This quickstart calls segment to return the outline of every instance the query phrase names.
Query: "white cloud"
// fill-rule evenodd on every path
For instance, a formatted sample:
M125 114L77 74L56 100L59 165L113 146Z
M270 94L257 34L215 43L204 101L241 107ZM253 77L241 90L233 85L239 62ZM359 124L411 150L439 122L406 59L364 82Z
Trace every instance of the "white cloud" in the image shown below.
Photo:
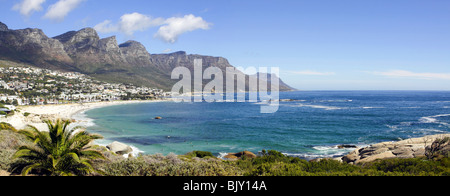
M163 24L164 20L163 18L157 18L153 19L152 17L135 12L136 13L126 14L122 16L121 16L120 20L117 24L113 24L111 20L106 20L102 23L98 24L94 27L98 32L105 33L120 32L125 34L129 36L131 36L137 31L144 31L151 27L158 26Z
M112 21L108 20L103 21L105 22L100 23L95 26L94 27L95 30L101 33L110 33L120 31L117 29L119 29L117 25L112 24Z
M332 72L320 72L308 70L303 70L305 71L291 71L290 73L298 75L302 75L319 76L325 76L336 75L336 73Z
M50 5L48 10L46 14L45 13L44 18L56 21L62 21L68 14L70 12L76 8L83 0L60 0L54 4Z
M19 11L22 15L26 16L30 16L33 12L37 11L41 11L43 9L42 6L42 4L47 0L22 0L21 2L14 5L12 9L16 11Z
M152 27L161 26L155 35L154 33L154 37L162 40L169 43L173 43L177 41L178 37L182 34L193 31L198 29L202 29L206 30L210 28L211 24L207 22L200 17L197 17L191 14L183 17L172 17L167 19L161 18L153 18L149 16L135 12L136 13L126 14L121 17L119 22L115 23L109 20L106 20L98 24L94 27L98 32L103 33L121 32L131 37L136 31L145 31Z
M182 34L193 31L195 30L200 29L206 30L210 28L211 24L207 22L200 17L197 17L191 14L190 15L186 15L183 17L173 17L168 19L164 22L165 24L164 26L160 27L158 31L154 36L164 41L169 43L173 43L177 41L178 37Z
M153 19L149 16L147 16L136 12L131 14L126 14L121 17L121 22L120 20L119 25L120 31L121 31L128 35L132 35L136 31L144 31L149 28L163 24L164 19L160 18Z
M172 51L172 49L166 49L162 52L165 53L173 52Z
M438 79L443 80L450 80L450 73L415 73L410 71L402 70L390 70L392 71L382 72L368 72L377 75L392 77L399 77L408 78L421 79L434 80Z

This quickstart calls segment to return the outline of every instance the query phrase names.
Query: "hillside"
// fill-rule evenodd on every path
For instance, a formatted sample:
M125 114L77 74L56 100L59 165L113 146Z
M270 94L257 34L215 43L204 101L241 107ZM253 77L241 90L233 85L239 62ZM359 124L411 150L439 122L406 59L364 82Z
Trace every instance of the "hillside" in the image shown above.
M167 54L150 54L142 44L136 41L128 41L119 45L115 36L104 38L100 38L96 31L91 28L85 28L78 31L70 31L50 39L42 30L30 28L17 30L11 30L4 24L0 22L0 60L6 60L30 64L37 67L55 70L66 71L74 71L89 75L99 80L111 82L127 83L170 90L177 81L170 78L172 70L177 67L183 66L193 71L193 65L194 59L203 59L203 70L211 66L220 68L224 74L227 67L233 67L226 58L198 55L189 55L183 51ZM280 80L280 91L289 91L295 90ZM204 85L209 81L203 80ZM247 81L250 76L246 75Z

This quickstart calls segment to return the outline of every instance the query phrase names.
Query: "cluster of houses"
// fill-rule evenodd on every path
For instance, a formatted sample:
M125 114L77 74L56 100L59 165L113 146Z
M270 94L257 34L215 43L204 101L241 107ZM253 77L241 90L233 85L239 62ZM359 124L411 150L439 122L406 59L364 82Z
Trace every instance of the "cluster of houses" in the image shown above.
M169 95L162 90L146 87L140 87L129 84L122 84L108 83L95 80L90 77L80 73L72 72L65 72L29 67L0 67L0 104L25 105L62 104L70 102L85 103L89 102L110 101L136 99L152 99L161 98Z

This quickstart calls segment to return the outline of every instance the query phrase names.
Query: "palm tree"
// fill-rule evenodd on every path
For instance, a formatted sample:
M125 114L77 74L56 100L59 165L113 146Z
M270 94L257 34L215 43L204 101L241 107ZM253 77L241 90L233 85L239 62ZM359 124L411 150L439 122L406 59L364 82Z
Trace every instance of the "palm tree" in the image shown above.
M68 127L72 122L69 120L59 120L54 123L49 120L44 122L48 125L49 132L41 132L35 127L29 125L27 130L20 132L35 143L33 145L23 146L15 153L14 157L19 159L14 166L14 170L21 170L22 175L27 175L33 170L43 175L62 176L85 175L93 173L95 170L92 165L92 160L105 158L100 152L90 149L89 145L93 140L102 138L102 136L90 134L83 130L79 131L82 127L76 127L68 131Z

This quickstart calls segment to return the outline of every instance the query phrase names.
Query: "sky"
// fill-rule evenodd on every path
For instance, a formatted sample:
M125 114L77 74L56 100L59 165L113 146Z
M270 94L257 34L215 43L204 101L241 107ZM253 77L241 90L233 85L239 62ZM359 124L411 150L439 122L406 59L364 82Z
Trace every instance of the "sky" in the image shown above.
M101 38L116 35L119 44L131 40L142 42L150 53L155 54L185 51L189 54L196 54L226 57L233 66L246 68L251 67L280 67L280 76L284 82L300 90L450 90L450 1L446 0L263 0L170 0L166 1L156 0L0 0L0 21L8 25L10 29L37 28L42 29L50 38L72 30L79 30L86 27L96 28Z

